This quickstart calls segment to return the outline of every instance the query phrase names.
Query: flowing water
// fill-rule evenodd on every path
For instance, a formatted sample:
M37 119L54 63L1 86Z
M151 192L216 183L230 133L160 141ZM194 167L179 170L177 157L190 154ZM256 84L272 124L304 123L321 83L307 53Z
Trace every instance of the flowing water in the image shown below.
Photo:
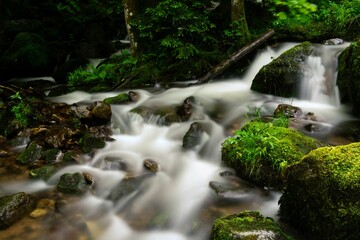
M77 212L82 218L94 239L104 240L135 239L149 240L170 239L208 239L213 221L217 217L237 213L242 210L259 210L263 215L277 219L278 203L281 193L265 188L258 188L233 177L222 177L220 173L229 170L221 165L221 143L246 121L253 110L260 109L262 114L272 114L279 102L299 106L303 112L314 112L319 122L323 123L325 135L331 127L350 118L339 102L336 87L336 55L346 46L317 46L318 52L329 52L327 56L310 57L304 67L304 83L298 97L290 99L256 93L250 90L251 81L262 66L270 62L284 51L297 44L287 43L276 47L268 47L260 51L246 73L241 78L228 80L215 81L208 84L183 88L179 87L164 89L159 86L149 90L132 90L140 94L140 101L127 105L112 105L113 118L111 127L115 141L108 142L105 148L100 150L93 156L84 156L82 165L70 166L58 172L47 182L16 183L3 185L1 189L7 192L37 192L54 186L62 173L85 172L90 173L96 180L95 190L74 203L69 204L65 209L70 213ZM180 105L189 95L196 98L195 110L189 122L174 123L169 126L162 125L157 117L145 120L136 114L129 114L130 110L138 106L168 106ZM152 159L160 165L160 171L140 183L136 191L116 201L107 200L110 193L129 172L134 176L142 176L145 172L142 162L146 159ZM84 103L96 101L119 94L118 92L90 94L83 92L76 92L52 99L57 102L76 103ZM194 150L183 150L182 140L190 125L194 120L206 126L199 145ZM209 187L210 182L228 189L220 197ZM120 166L126 164L127 170L121 170Z

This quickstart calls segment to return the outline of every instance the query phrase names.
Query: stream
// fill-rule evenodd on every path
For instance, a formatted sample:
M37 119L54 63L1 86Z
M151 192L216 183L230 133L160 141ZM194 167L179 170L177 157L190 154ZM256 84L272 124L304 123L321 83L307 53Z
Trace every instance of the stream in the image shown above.
M272 115L278 104L283 103L300 107L302 112L314 112L321 130L315 133L316 137L329 138L332 127L342 122L352 119L345 107L340 104L339 95L336 85L337 56L348 44L334 46L314 44L319 54L307 60L304 67L304 76L298 97L292 99L257 93L250 90L251 82L261 67L270 62L286 50L296 45L296 43L284 43L273 47L269 46L259 51L256 57L242 77L236 79L216 80L204 85L195 85L188 87L177 86L166 89L158 85L151 89L131 89L140 95L138 102L125 105L112 105L112 127L114 141L107 142L105 148L101 149L91 156L83 156L82 164L69 166L59 171L47 181L13 182L2 184L0 190L9 193L23 191L30 193L40 192L55 186L58 178L64 173L88 172L96 179L95 191L66 206L66 211L79 214L93 239L102 240L164 240L200 240L209 239L213 222L218 217L234 214L244 210L258 210L265 216L277 220L278 203L281 193L267 188L259 188L229 174L232 170L221 165L221 143L237 129L250 119L250 115L258 111L265 115ZM168 126L162 124L161 119L155 117L145 120L140 116L129 111L138 106L153 106L162 107L179 105L189 96L195 97L196 101L191 119L187 122L175 123ZM110 193L127 175L140 176L147 174L143 165L144 159L150 159L159 165L159 171L140 183L132 193L115 201L107 200ZM114 92L90 94L85 92L75 92L52 99L53 102L78 103L89 103L115 96L122 92ZM199 145L190 150L185 150L182 146L183 137L193 122L198 122L206 126ZM56 235L61 236L61 228L57 228Z

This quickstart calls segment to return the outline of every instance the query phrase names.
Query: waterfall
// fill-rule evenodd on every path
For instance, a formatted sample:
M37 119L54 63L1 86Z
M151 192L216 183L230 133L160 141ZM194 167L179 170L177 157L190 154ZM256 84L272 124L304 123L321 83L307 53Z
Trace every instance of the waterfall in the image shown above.
M314 45L315 51L316 56L310 56L307 58L303 67L303 71L302 78L300 82L300 90L299 95L300 99L307 100L316 103L327 104L335 106L340 106L340 101L339 92L338 88L336 84L337 72L337 58L340 52L344 50L350 43L345 43L340 45Z

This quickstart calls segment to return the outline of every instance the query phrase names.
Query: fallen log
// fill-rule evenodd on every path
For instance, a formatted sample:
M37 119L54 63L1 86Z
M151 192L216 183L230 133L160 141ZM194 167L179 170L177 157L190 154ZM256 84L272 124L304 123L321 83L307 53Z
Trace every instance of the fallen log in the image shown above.
M230 55L227 59L223 61L214 67L205 75L199 79L196 83L197 84L201 84L206 83L221 73L240 59L250 52L258 47L269 39L275 34L274 30L270 29L262 35L257 38L253 41L245 46L239 50Z

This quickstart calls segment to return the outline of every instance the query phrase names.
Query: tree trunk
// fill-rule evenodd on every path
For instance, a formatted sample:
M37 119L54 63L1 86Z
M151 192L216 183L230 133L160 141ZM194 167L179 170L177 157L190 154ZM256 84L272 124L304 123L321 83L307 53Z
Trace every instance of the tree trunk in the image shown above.
M273 36L275 33L275 31L271 29L244 47L230 55L228 59L225 60L217 65L209 72L204 76L198 80L196 84L200 84L205 83L209 81L221 73L240 59L250 52L258 47Z
M231 0L231 21L232 23L237 22L237 29L241 32L242 36L241 42L246 43L250 38L250 34L246 20L245 9L244 0Z
M137 0L122 0L123 3L125 20L127 31L130 42L130 51L133 56L139 55L138 54L139 47L138 44L138 34L132 28L130 24L131 20L139 14L139 1Z

